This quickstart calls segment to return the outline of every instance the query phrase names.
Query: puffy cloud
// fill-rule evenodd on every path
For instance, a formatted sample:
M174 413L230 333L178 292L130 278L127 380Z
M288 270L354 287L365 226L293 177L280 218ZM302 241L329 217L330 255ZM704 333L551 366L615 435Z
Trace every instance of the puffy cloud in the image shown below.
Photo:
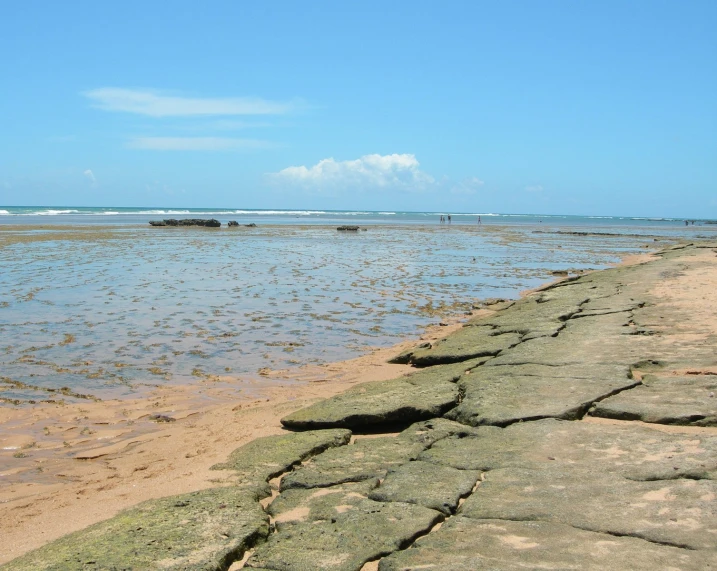
M420 165L414 154L392 154L388 155L370 154L354 160L338 161L333 158L324 159L312 166L291 166L270 175L275 182L295 184L317 190L355 188L399 188L409 190L421 190L435 183L435 178L419 169Z
M258 140L220 137L138 137L130 140L126 146L136 149L166 151L232 151L261 148L268 148L273 146L270 142Z
M106 87L88 91L82 94L89 99L94 107L105 110L133 113L155 117L184 116L202 116L217 115L221 116L242 115L269 115L284 114L295 108L296 103L278 102L250 97L218 98L197 98L166 95L150 90L138 90Z
M542 185L535 185L531 186L527 186L525 187L525 191L530 192L542 192L544 189Z

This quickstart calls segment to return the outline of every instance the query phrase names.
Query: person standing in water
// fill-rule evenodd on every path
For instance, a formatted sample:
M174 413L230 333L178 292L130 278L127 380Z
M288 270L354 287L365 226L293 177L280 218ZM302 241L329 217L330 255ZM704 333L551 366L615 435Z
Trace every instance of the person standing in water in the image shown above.
M448 224L451 224L451 215L449 214L448 213L447 218Z

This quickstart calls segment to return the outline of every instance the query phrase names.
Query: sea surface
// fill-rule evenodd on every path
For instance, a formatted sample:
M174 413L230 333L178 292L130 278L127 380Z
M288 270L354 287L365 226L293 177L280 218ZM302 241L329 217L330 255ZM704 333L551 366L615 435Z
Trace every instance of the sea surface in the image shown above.
M133 397L156 385L258 381L269 372L346 359L417 336L428 325L466 314L486 297L512 298L555 277L554 272L577 273L614 264L623 256L688 238L717 236L717 225L684 225L684 220L479 214L452 214L452 224L438 224L439 213L161 209L35 208L0 207L0 406L21 406L32 402ZM258 224L252 228L153 228L147 224L150 218L212 218ZM359 224L365 232L337 233L336 224Z
M156 219L171 218L216 218L224 224L230 220L235 220L241 223L288 224L332 224L336 222L362 224L430 224L438 221L440 216L452 214L452 224L475 224L480 216L483 223L517 225L542 223L575 226L597 226L660 227L685 226L685 220L681 218L656 218L613 216L588 216L476 213L376 211L318 210L286 210L215 208L153 208L50 206L0 206L0 224L142 224Z

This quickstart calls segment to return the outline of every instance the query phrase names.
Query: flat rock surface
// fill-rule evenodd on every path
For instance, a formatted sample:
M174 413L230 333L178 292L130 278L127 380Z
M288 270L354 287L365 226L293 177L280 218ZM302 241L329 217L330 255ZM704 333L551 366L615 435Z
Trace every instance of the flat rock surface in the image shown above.
M251 474L262 480L267 480L287 471L290 467L313 455L320 453L327 449L347 444L351 436L351 431L344 429L335 429L331 430L321 430L270 436L256 439L233 451L226 462L212 467L214 469L228 469L247 474Z
M411 548L397 552L381 560L378 571L404 571L424 569L435 571L472 571L480 569L498 569L508 571L523 571L527 569L581 570L600 571L607 569L645 571L668 569L676 571L704 571L717 568L717 554L675 548L656 544L630 537L619 537L581 530L565 525L542 521L520 522L501 520L474 520L463 517L456 517L447 522L437 531L417 541Z
M717 426L717 375L691 375L662 377L648 374L643 380L642 385L632 390L608 398L596 404L590 414L594 416L627 420L638 420L650 423L704 426Z
M361 384L345 392L295 412L282 419L284 426L295 428L352 427L391 423L405 423L439 416L454 406L459 399L459 390L455 383L465 371L482 364L485 360L478 359L447 367L432 367L413 374L393 380Z
M448 412L447 416L460 422L476 426L485 424L504 426L520 420L533 420L543 418L557 418L571 420L581 418L595 401L634 386L640 382L629 377L629 368L599 363L588 371L583 366L567 365L560 367L552 367L537 365L527 365L480 367L461 379L459 385L464 395L460 405ZM571 374L571 369L575 369L575 374Z
M402 503L383 503L364 499L349 505L331 519L291 525L270 536L269 541L257 548L245 566L272 569L278 571L305 571L311 569L346 571L358 571L366 562L400 549L441 521L443 517L439 512L418 506Z
M213 489L145 502L110 519L64 537L3 566L6 571L68 571L93 569L114 570L136 569L205 570L224 570L258 539L267 536L269 531L268 519L253 495L234 487Z
M416 458L425 449L425 445L394 437L365 438L345 447L331 449L307 462L281 480L281 489L326 487L343 483L367 480L373 478L383 478L388 470Z
M422 367L447 363L453 363L480 357L493 356L519 343L520 335L516 333L501 333L489 327L464 327L448 337L435 343L429 348L416 348L408 358L408 362L417 366Z
M461 498L467 496L473 489L480 476L481 472L470 470L459 470L454 468L421 461L412 461L390 471L380 485L369 493L369 498L378 501L402 502L421 505L449 515L455 511Z
M594 471L591 466L569 467L564 464L543 464L539 469L507 468L494 470L487 473L477 492L467 499L458 512L462 515L478 519L490 519L544 521L567 524L577 528L614 535L627 535L658 543L691 549L715 549L717 534L717 481L711 480L631 481L616 475L608 477L603 473Z
M268 513L273 516L275 524L277 528L297 523L330 520L350 507L368 498L369 493L380 483L377 477L359 482L351 482L328 487L307 489L291 489L283 491L268 507Z
M537 469L555 464L567 467L576 466L590 466L593 471L603 474L617 474L624 478L634 480L667 480L680 478L717 480L717 435L670 434L627 424L611 425L553 420L547 420L514 424L506 428L479 427L476 434L463 437L449 436L437 442L419 455L419 459L461 469L490 470L502 468L528 468Z

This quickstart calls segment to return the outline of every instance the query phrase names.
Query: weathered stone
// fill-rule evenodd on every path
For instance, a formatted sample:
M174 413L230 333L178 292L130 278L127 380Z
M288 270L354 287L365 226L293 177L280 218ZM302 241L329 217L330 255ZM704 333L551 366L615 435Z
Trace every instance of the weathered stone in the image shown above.
M336 514L344 512L350 506L354 505L363 500L367 499L369 492L379 484L378 477L358 482L350 482L330 487L306 489L293 489L285 490L268 506L268 513L273 516L275 525L280 529L285 525L297 523L332 519Z
M417 443L427 447L431 446L441 439L451 436L458 436L463 437L471 435L478 435L480 430L445 418L436 418L429 420L415 423L399 434L399 438L404 439L412 443Z
M93 569L112 570L142 569L199 570L225 570L259 539L268 536L268 518L253 495L236 487L212 489L145 502L110 519L64 537L5 565L3 569L10 571L68 571Z
M477 491L466 500L459 510L461 515L478 519L499 519L523 521L546 521L566 524L585 530L638 537L659 543L692 549L715 549L717 533L717 481L707 480L631 481L618 476L608 477L593 465L574 467L561 464L542 464L539 469L508 468L489 471Z
M391 470L378 488L371 491L369 495L370 499L381 501L402 502L421 505L441 512L447 515L452 514L458 505L459 500L469 494L480 476L480 471L460 470L427 462L413 461Z
M383 437L379 438L368 438L357 440L354 444L343 447L331 449L305 463L294 471L286 475L281 482L281 489L326 487L347 482L354 482L384 477L388 470L416 458L427 446L419 443L413 444L405 439L393 437Z
M717 553L688 550L656 544L632 537L619 537L577 529L566 525L541 521L475 520L459 516L449 520L438 530L420 539L408 549L394 553L381 560L378 571L406 571L424 569L435 571L474 571L480 569L508 571L520 571L528 569L540 569L600 571L607 569L646 571L669 569L676 571L704 571L717 568Z
M440 416L455 405L459 397L458 388L453 381L459 377L459 373L447 375L442 371L433 371L431 375L401 377L390 381L384 381L361 384L345 392L295 412L280 420L283 425L294 428L352 427L391 423L405 423Z
M504 426L520 420L534 420L542 418L556 418L572 420L581 418L595 401L639 384L639 381L629 378L629 368L605 364L597 364L589 369L582 366L568 365L561 367L552 367L536 365L496 366L480 367L463 376L458 384L465 395L460 404L446 414L449 418L475 426L486 424Z
M498 334L490 327L469 326L462 329L426 348L416 348L408 358L408 362L416 366L421 367L465 361L476 358L496 355L502 351L516 345L520 340L520 335L513 333Z
M464 437L450 436L439 441L419 455L419 459L460 469L491 470L502 468L532 468L538 470L543 466L558 465L568 468L572 466L590 466L594 472L602 474L615 474L628 479L643 481L683 478L717 480L717 436L685 434L670 434L636 426L619 426L581 422L548 420L514 424L506 428L480 427L477 434Z
M215 227L220 227L221 223L215 219L165 219L161 221L151 221L148 223L152 226L192 226Z
M596 404L590 414L594 416L627 420L639 420L650 423L707 426L717 426L717 375L697 375L666 377L648 375L643 378L643 384L635 389L613 396Z
M277 571L303 571L316 569L342 571L359 571L364 564L406 546L418 536L426 532L443 518L439 512L418 506L402 503L383 503L364 499L348 506L329 520L295 524L287 526L270 536L268 542L258 547L245 565L249 568L263 567Z
M251 474L257 479L265 481L287 471L293 466L311 456L318 454L326 449L347 444L351 436L351 431L344 429L330 429L270 436L256 439L233 451L225 463L214 465L211 469L228 469L247 474Z

